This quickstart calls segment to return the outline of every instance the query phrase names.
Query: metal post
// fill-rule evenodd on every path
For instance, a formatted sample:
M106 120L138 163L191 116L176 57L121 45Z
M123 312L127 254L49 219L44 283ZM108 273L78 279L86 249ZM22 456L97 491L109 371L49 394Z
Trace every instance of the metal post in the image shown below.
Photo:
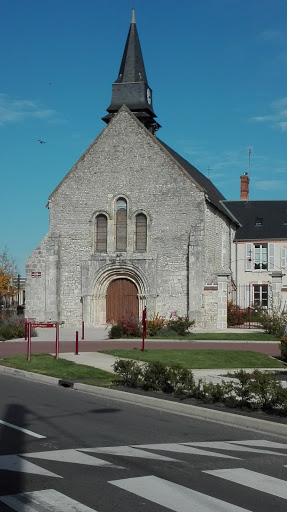
M27 361L30 361L31 357L31 325L29 321L27 328L28 327L27 345Z
M76 332L76 346L75 355L79 355L79 345L78 334L79 334L77 330Z
M56 328L56 344L55 355L55 359L58 359L59 355L59 326L58 321L55 326Z
M143 336L142 343L142 347L141 351L144 351L144 347L146 334L146 305L143 311L142 318L142 326Z
M250 300L251 294L251 286L252 286L249 282L249 330L251 327L251 310L250 306L251 302Z
M84 340L84 321L82 321L82 335L81 339Z

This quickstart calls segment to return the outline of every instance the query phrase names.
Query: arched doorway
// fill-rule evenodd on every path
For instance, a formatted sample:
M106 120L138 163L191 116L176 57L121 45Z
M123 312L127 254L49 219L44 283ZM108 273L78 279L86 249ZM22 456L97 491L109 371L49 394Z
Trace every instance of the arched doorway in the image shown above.
M112 280L107 288L106 303L106 323L116 322L124 317L128 317L132 316L138 319L139 314L138 293L137 287L131 280L122 278Z

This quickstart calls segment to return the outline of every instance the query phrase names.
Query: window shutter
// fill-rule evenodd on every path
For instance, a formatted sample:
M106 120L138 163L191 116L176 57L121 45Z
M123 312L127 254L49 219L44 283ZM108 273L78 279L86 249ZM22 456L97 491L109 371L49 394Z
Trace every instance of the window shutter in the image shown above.
M281 268L286 268L286 249L281 249Z
M271 243L269 244L268 245L268 269L269 271L274 270L274 245L275 244Z
M252 271L253 267L253 244L249 243L247 243L246 245L245 243L246 257L246 261L245 270L248 271Z
M136 251L146 251L147 239L147 219L145 215L143 214L138 214L136 217Z

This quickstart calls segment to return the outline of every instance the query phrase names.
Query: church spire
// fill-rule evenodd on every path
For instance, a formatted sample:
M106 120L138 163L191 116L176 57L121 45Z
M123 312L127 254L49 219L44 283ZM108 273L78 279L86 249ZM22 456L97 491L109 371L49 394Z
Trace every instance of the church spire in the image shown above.
M112 86L112 96L111 103L107 110L108 114L103 119L107 124L110 120L121 107L124 103L153 134L160 126L154 119L155 115L152 104L152 92L148 84L141 48L136 25L134 9L133 8L131 23L124 51L118 76Z

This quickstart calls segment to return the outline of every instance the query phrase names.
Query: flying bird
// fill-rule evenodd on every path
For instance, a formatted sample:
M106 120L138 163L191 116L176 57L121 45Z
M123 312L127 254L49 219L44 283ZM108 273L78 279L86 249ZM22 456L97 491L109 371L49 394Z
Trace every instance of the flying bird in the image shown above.
M38 141L40 144L44 144L46 142L44 140L38 139Z

